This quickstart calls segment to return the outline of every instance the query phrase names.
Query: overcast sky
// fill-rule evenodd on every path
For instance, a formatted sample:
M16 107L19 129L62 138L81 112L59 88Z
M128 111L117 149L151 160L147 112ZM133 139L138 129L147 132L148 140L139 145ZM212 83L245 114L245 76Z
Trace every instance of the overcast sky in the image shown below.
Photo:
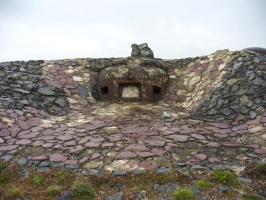
M154 52L155 57L168 58L177 58L204 55L214 52L215 50L228 48L234 50L254 46L266 47L266 0L0 0L0 61L15 60L44 59L57 59L83 57L118 57L129 56L131 51L130 44L147 42Z

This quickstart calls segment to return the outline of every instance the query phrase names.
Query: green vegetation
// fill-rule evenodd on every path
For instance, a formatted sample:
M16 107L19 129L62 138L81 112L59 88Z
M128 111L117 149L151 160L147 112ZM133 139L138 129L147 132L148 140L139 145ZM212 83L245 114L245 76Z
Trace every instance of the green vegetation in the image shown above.
M256 170L258 174L260 174L264 176L266 176L266 163L259 163L261 164L257 164L255 168L255 170Z
M0 162L0 172L1 172L7 168L7 164L3 162Z
M62 187L58 185L53 185L49 186L47 190L47 194L50 196L55 196L59 195L62 189Z
M36 187L40 187L44 185L45 180L43 176L39 175L34 175L32 179L32 184Z
M12 200L18 198L22 198L24 197L24 193L22 189L17 187L13 187L9 189L8 190L6 193L4 197L4 199L8 200Z
M262 200L262 198L252 195L248 195L246 194L242 196L244 200Z
M228 170L214 170L213 172L212 170L211 176L217 181L218 181L223 184L228 186L232 186L237 184L238 182L237 176L232 172Z
M1 175L0 173L0 186L3 185L7 184L10 180L10 176L5 175Z
M194 198L194 196L191 190L187 188L180 188L182 189L178 189L175 193L174 196L175 194L175 200L193 200Z
M93 187L88 183L83 181L76 181L72 184L71 189L72 193L73 192L74 197L78 198L80 200L93 200L95 197L95 191Z
M213 186L214 185L210 182L206 180L198 180L196 183L196 187L197 187L202 190L208 190L212 188Z
M62 172L58 172L56 175L56 179L59 181L57 181L59 185L60 184L61 185L67 183L65 182L69 182L71 180L71 176L70 176L69 172L63 171Z

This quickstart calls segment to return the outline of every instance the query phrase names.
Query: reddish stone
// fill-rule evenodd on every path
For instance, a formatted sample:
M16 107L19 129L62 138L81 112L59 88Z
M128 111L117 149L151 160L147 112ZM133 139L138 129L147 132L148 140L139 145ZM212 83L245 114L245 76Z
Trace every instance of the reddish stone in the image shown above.
M209 147L215 147L213 148L219 147L219 143L215 142L210 142L206 145Z
M21 130L18 126L13 126L8 129L9 130L12 137L16 137Z
M137 155L144 158L154 156L154 153L148 152L136 152Z
M43 145L42 143L42 147L46 148L50 148L54 146L54 143L44 143Z
M40 146L45 143L43 142L45 141L35 141L35 142L31 144L34 146Z
M214 134L214 136L220 138L224 138L228 137L228 134L218 133L220 134Z
M172 94L168 96L168 99L171 101L176 101L178 99L176 95Z
M232 130L230 129L214 129L212 130L216 133L223 134L228 134L232 132Z
M100 137L96 138L96 137L92 138L89 140L92 142L94 142L96 143L104 141L104 138Z
M229 147L237 147L241 146L241 144L236 142L232 142L228 141L229 142L222 142L223 145Z
M27 139L22 139L20 140L19 140L15 143L18 145L25 145L30 144L33 142L31 140Z
M171 136L167 136L167 137L172 139L177 142L184 142L188 140L189 136L181 135L169 135Z
M212 125L218 128L225 129L229 128L230 126L228 124L222 123L210 123L210 125Z
M196 153L195 158L202 161L203 160L207 159L207 155L205 154L197 154Z
M100 147L101 143L97 142L88 142L83 146L91 148L95 148Z
M1 136L5 137L6 136L10 135L10 134L9 130L5 129L1 129L3 130L0 129L0 137Z
M67 160L63 162L65 163L63 164L68 165L75 165L79 163L75 160Z
M49 161L50 160L52 162L63 162L67 160L67 159L64 155L58 154L54 154L50 155Z
M134 153L129 151L125 151L120 153L116 156L119 158L134 158L138 156Z
M41 161L49 159L48 158L48 156L44 155L40 156L29 157L30 160Z
M76 141L72 140L70 141L68 141L63 144L63 146L69 147L67 146L72 146L76 145Z
M181 129L179 132L182 134L186 134L193 133L196 131L194 129L190 128L185 128L187 129Z
M27 121L27 125L28 124L33 127L35 126L39 126L41 123L41 119L37 117L35 117L30 119Z
M191 134L192 137L200 140L205 140L205 137L199 134Z
M266 117L263 117L261 120L262 123L266 123Z
M60 135L56 137L58 138L57 139L61 140L62 141L67 141L72 139L73 137L70 135Z
M266 149L255 149L255 153L258 154L266 154Z
M160 147L165 145L165 141L154 139L151 139L144 141L151 146L160 146Z
M232 127L233 132L234 131L243 130L247 130L248 128L247 124L243 124L238 126Z
M9 151L14 150L19 146L17 145L7 145L5 146L1 146L0 148L0 152L3 151Z
M144 151L148 148L143 144L131 144L125 148L127 149L125 150L136 151Z
M89 160L89 157L84 157L78 161L80 162L78 163L82 164Z
M114 143L111 143L105 142L103 143L102 143L101 147L105 148L108 147L113 147L114 145Z
M90 160L93 160L98 158L101 157L101 154L97 153L93 153L90 158Z
M214 157L210 157L209 159L208 157L209 162L213 164L218 163L220 163L220 160L219 159Z
M251 145L246 145L246 147L251 148L258 149L260 146L257 144L249 144Z
M30 128L30 127L25 121L21 120L16 120L17 125L22 129L25 130Z
M139 167L144 169L145 170L153 170L159 167L158 166L156 163L155 163L151 161L148 161L144 160L146 161L141 161L139 165Z
M154 155L162 155L166 153L167 152L162 149L153 148L151 151Z

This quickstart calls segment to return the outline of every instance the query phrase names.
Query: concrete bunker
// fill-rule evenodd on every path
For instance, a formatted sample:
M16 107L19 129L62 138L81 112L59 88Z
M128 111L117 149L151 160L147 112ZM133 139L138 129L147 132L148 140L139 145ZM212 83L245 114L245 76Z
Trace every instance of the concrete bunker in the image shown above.
M108 67L101 70L99 74L99 85L101 97L106 100L117 101L157 101L161 100L166 90L167 85L168 81L168 76L166 72L162 69L158 67L152 66L144 66L140 64L136 63L129 63L124 65Z

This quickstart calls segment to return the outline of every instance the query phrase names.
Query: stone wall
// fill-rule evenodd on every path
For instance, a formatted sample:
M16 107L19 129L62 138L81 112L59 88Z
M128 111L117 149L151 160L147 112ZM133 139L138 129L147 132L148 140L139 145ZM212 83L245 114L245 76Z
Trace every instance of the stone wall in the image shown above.
M254 119L264 112L266 108L266 60L265 55L249 51L237 51L233 52L226 50L222 50L207 56L193 58L166 60L168 59L148 58L143 58L141 61L143 65L156 66L160 66L168 73L170 81L167 92L163 100L173 105L191 113L193 117L201 119L214 120L244 121L248 119ZM127 57L125 58L113 58L58 60L44 61L20 61L0 63L0 110L16 109L19 110L26 108L36 108L53 115L66 115L69 109L82 109L82 106L89 106L101 100L99 93L98 82L98 74L101 69L113 66L122 65L134 58Z

